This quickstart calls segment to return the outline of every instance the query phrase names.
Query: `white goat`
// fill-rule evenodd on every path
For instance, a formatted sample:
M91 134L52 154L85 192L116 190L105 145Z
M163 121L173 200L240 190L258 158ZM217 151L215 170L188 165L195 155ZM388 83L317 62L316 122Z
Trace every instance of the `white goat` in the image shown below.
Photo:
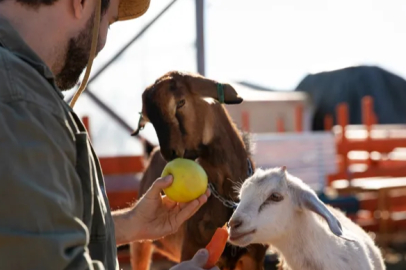
M254 175L245 181L240 190L240 202L235 212L229 221L230 241L233 245L244 246L254 243L270 244L282 257L290 269L295 270L377 270L385 269L381 252L368 234L339 211L326 205L320 201L313 190L299 179L291 175L286 171L286 167L265 170L257 169Z

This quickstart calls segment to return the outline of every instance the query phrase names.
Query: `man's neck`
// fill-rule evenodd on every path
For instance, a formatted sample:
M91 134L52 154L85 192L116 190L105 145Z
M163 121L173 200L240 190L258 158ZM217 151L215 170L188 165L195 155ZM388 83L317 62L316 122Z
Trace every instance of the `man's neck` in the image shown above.
M0 4L0 16L6 19L19 34L25 42L40 58L51 70L54 74L58 73L61 68L58 65L64 57L63 53L67 49L65 48L58 47L57 44L67 44L67 41L60 40L62 35L57 35L59 27L57 23L59 21L52 12L47 11L45 6L38 9L24 6L14 1L6 1Z

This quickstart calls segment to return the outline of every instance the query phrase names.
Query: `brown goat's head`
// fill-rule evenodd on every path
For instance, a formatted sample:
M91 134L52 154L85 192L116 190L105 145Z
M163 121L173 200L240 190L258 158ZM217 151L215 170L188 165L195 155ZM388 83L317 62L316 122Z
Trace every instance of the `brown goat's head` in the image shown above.
M138 129L132 134L137 134L139 130L148 122L152 123L156 131L158 137L162 155L168 161L180 157L193 159L197 158L199 150L202 146L207 145L212 141L214 134L214 124L217 119L219 110L221 106L218 95L218 91L222 91L224 95L219 97L227 104L239 104L244 100L238 95L234 88L228 84L220 84L199 75L174 72L169 72L160 78L152 85L145 90L142 96L143 105L142 112L142 117Z

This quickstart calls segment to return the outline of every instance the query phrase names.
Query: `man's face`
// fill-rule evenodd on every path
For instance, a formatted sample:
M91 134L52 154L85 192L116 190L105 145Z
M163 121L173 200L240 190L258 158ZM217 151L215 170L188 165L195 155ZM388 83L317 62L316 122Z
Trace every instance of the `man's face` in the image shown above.
M92 35L94 23L95 11L87 22L84 28L74 37L70 38L65 56L64 63L60 72L55 77L57 86L62 90L68 90L75 86L82 72L86 67L90 56L90 52L92 41ZM109 25L113 23L117 20L118 8L118 4L119 0L110 0L110 6L106 13L102 15L100 24L99 35L97 46L97 55L103 48L105 44Z

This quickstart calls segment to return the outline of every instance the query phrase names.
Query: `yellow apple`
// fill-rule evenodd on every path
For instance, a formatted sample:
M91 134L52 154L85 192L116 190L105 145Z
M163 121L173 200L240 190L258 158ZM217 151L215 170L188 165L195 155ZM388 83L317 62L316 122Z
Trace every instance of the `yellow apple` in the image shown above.
M207 175L205 171L199 164L194 161L186 159L181 158L177 158L167 163L161 175L163 177L169 175L173 175L173 181L172 185L164 190L165 194L174 201L179 202L188 202L198 198L206 192L208 184L208 179Z

